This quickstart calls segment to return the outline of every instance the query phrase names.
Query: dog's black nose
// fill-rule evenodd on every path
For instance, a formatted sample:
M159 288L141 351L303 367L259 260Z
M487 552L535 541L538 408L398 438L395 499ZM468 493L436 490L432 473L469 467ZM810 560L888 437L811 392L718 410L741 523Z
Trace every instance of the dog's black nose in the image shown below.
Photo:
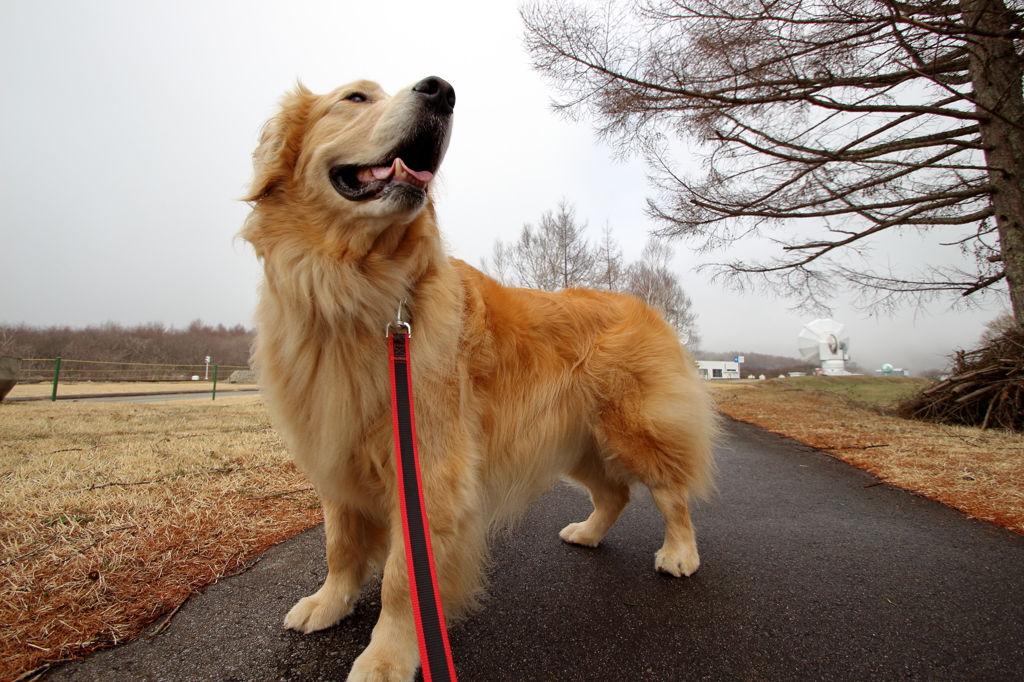
M424 96L429 104L435 108L440 113L451 114L454 109L456 98L454 88L446 81L438 77L431 76L422 80L411 89Z

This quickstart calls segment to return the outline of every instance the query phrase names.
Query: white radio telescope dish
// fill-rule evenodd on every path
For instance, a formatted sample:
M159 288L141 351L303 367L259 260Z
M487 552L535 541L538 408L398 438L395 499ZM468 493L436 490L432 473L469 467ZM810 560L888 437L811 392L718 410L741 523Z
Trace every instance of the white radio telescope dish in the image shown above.
M844 324L828 319L817 319L804 326L799 335L799 349L805 361L819 365L826 375L849 375L845 368L845 363L849 358L849 335Z

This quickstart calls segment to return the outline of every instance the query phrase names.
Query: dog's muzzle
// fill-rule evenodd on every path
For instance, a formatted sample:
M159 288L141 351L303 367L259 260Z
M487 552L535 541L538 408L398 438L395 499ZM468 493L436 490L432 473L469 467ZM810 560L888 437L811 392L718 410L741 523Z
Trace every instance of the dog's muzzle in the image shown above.
M340 165L330 168L329 175L332 185L341 196L351 201L362 201L392 196L422 199L442 160L447 147L456 97L454 89L447 81L437 77L427 77L412 87L411 92L419 103L420 111L411 127L410 136L378 163L363 165Z

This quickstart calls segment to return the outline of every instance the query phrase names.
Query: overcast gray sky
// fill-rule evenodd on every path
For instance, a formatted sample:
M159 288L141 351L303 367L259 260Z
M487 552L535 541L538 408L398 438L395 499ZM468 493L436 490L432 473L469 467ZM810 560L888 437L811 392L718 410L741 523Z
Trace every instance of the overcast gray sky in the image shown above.
M431 74L450 80L457 92L455 132L441 175L436 202L451 253L477 265L499 237L507 241L564 197L589 224L593 239L609 224L629 260L637 258L653 225L642 212L650 189L638 161L617 162L585 123L565 122L549 109L551 92L529 66L515 0L406 2L179 0L173 3L94 0L0 0L0 323L81 326L113 321L128 325L154 321L181 327L198 318L210 324L250 324L260 270L250 247L233 238L249 208L239 200L251 175L251 156L261 124L273 113L277 99L299 79L318 93L358 78L371 78L391 92ZM838 304L832 317L848 325L853 359L871 370L886 362L916 371L944 365L943 356L974 343L998 308L954 314L938 303L923 314L910 312L897 318L865 316ZM705 348L797 356L797 334L814 316L790 311L786 301L728 293L693 272L700 259L676 243L676 269L697 310ZM927 251L925 243L886 246L871 256L884 262Z

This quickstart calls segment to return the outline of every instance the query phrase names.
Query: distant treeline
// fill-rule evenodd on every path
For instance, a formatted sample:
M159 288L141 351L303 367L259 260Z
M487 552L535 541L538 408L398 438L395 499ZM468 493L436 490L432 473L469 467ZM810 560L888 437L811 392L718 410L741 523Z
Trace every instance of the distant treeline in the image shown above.
M250 349L255 331L240 325L228 328L222 325L210 326L197 319L184 329L169 328L158 322L129 327L114 323L78 328L63 326L43 327L0 325L0 355L24 358L56 358L125 363L152 363L202 365L207 355L211 356L211 363L232 366L248 366ZM745 361L741 367L743 376L763 374L770 378L791 372L813 373L816 366L796 358L738 351L723 352L697 352L697 360L730 360L741 354Z
M728 352L701 352L697 354L697 359L704 360L731 361L737 356L744 356L744 361L740 368L743 379L750 375L759 376L763 373L768 379L792 372L801 372L812 375L817 366L796 358L738 351Z
M214 365L247 366L254 332L240 325L228 328L222 325L212 326L196 320L183 329L169 328L160 323L151 323L130 327L111 322L102 325L79 328L64 326L43 327L0 325L0 355L22 358L54 358L125 363L146 363L202 365L208 355Z

